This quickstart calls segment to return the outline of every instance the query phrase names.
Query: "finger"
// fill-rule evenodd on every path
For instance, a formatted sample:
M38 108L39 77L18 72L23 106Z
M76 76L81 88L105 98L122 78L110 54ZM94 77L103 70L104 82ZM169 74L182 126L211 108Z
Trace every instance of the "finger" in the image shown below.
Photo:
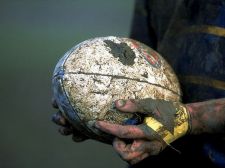
M159 141L149 141L143 140L137 139L139 140L134 140L132 144L127 145L124 141L118 138L115 138L113 142L113 146L116 151L120 155L123 160L127 161L132 164L135 164L142 160L151 155L158 155L164 148L163 144Z
M147 153L143 153L143 154L135 158L129 162L131 165L137 164L139 162L143 160L149 156L149 154Z
M116 139L113 142L113 146L115 150L120 156L122 159L129 162L131 160L143 154L144 151L138 150L136 151L132 150L132 144L127 144L122 140L118 138L114 138Z
M142 129L141 130L138 126L130 125L124 125L126 126L116 124L112 124L108 122L101 121L97 121L95 124L96 128L97 128L103 131L104 132L108 133L120 138L134 139L139 138L146 138L146 136Z
M64 127L60 127L58 130L60 134L65 136L70 135L74 132L73 131L71 128Z
M73 134L72 138L73 140L73 141L77 142L81 142L88 139L88 137L75 130L71 128L64 127L60 127L59 130L60 134L66 136Z
M68 124L66 120L61 114L62 113L58 112L54 114L53 113L52 120L53 122L58 125L63 126L67 126Z
M78 142L82 142L88 139L90 139L86 136L81 134L75 133L74 133L72 137L73 141Z
M156 140L154 141L150 141L145 144L145 150L148 154L152 156L157 155L166 147L166 144L161 141Z
M158 155L164 148L165 147L163 143L159 141L155 140L154 141L150 141L138 139L133 141L133 143L128 146L121 140L117 138L116 138L113 143L113 146L116 151L122 156L123 156L124 159L128 160L132 160L141 155L145 153L148 153L148 155Z
M121 156L123 153L123 152L127 151L126 146L127 144L122 140L118 138L115 138L113 141L113 147L117 153Z
M133 159L135 157L136 157L144 152L145 152L145 148L142 147L145 145L142 145L146 143L145 142L144 140L134 140L131 144L127 144L122 140L118 138L115 138L114 143L113 141L113 145L117 152L121 154L126 153L128 154L127 157L128 160Z
M138 139L136 140L134 140L131 146L130 150L133 151L140 151L145 152L146 151L145 148L145 144L149 141Z
M118 110L125 112L137 112L138 110L137 104L136 100L132 99L128 99L130 100L119 100L115 101L115 105Z
M137 140L137 145L134 146L133 144L132 149L134 151L143 151L143 153L147 153L152 156L154 155L158 155L164 148L164 143L160 141L156 140L150 141L141 140Z
M156 109L157 101L154 101L156 100L149 98L145 98L147 99L135 99L123 100L119 100L115 101L115 105L118 110L125 112L129 112L133 113L134 112L145 113L149 114L149 113L154 111Z
M52 98L51 103L54 108L58 109L58 106L56 101L55 98Z
M155 131L150 127L144 123L145 124L141 124L137 126L137 127L141 129L145 135L146 136L141 139L143 139L144 138L150 141L153 140L157 139L161 139L161 138L157 132Z
M159 141L147 141L142 140L138 140L134 141L134 142L131 147L131 151L138 153L138 152L141 154L134 157L133 158L131 154L130 156L132 157L128 158L130 159L129 163L131 164L135 164L143 160L149 156L158 155L164 148L164 144L163 144ZM135 143L136 141L136 145Z

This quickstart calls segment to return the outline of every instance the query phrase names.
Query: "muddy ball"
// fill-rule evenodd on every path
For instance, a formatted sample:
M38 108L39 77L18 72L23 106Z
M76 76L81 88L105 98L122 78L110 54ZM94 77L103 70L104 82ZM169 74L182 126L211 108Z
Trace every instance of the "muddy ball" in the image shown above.
M138 124L140 117L135 114L118 112L114 105L114 101L120 99L142 99L146 98L161 99L175 101L180 101L180 97L181 93L179 84L176 76L174 72L167 62L155 51L149 47L137 41L128 38L110 37L101 37L87 40L75 46L71 49L60 59L55 68L52 80L53 91L53 95L60 109L69 122L78 130L90 138L105 142L111 142L112 136L102 132L94 127L95 120L101 120L108 121L112 123L123 124Z

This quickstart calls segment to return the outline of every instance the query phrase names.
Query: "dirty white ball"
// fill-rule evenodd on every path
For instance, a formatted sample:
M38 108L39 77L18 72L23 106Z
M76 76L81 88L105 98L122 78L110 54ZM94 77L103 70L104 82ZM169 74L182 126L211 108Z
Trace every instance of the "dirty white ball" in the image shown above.
M53 90L54 96L59 107L63 114L75 128L90 138L105 142L110 141L111 137L108 135L96 129L93 124L97 120L106 120L113 123L123 124L132 121L136 121L137 117L132 114L118 112L113 105L113 101L120 99L141 99L148 98L169 100L176 101L180 101L180 97L181 93L179 84L175 74L169 65L157 52L143 44L134 40L128 38L110 37L102 37L87 40L77 45L67 52L61 59L56 66L53 77Z

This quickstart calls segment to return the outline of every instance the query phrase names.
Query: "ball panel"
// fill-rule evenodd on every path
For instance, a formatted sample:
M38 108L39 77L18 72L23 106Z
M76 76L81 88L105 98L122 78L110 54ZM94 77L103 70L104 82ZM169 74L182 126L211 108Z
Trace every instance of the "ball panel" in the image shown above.
M136 47L133 46L134 40L130 40L125 38L108 37L104 38L98 38L90 40L87 44L82 43L69 57L64 65L65 73L92 73L113 75L120 76L125 76L129 78L137 79L142 81L146 81L150 83L161 85L179 94L180 94L179 83L173 71L166 61L157 53L150 49L145 49L148 47L141 47L137 48L137 46L142 46L143 44L136 42ZM123 43L127 44L130 48L135 54L134 63L131 65L124 64L117 56L121 55L112 55L117 51L110 51L113 50L106 45L105 41L111 41L119 44ZM146 59L146 57L150 58L151 54L158 58L160 63L160 67L156 68L150 65L149 60L151 59ZM122 52L121 48L118 52ZM128 51L126 49L124 52ZM145 54L148 53L148 55Z
M95 129L94 124L91 120L85 123L86 122L80 122L82 121L79 115L77 114L81 114L80 111L79 106L74 106L74 103L70 100L68 95L64 88L64 85L62 81L64 80L64 76L60 75L58 75L54 77L52 81L54 86L53 89L53 95L56 101L59 106L59 108L63 115L72 125L76 130L78 130L88 137L105 143L111 143L113 138L112 136L105 133L97 129Z
M112 109L113 101L120 98L128 99L127 94L123 94L127 91L123 89L126 84L127 79L114 80L110 77L106 76L92 75L78 74L65 74L63 83L66 93L67 93L71 103L75 106L81 108L80 113L78 112L80 119L85 122L98 119L103 121L107 112L108 114L108 109ZM125 113L121 115L125 118L131 118L133 114ZM118 118L118 123L122 124L122 122ZM106 83L106 87L102 85ZM116 121L110 121L114 123ZM113 87L115 85L118 87Z

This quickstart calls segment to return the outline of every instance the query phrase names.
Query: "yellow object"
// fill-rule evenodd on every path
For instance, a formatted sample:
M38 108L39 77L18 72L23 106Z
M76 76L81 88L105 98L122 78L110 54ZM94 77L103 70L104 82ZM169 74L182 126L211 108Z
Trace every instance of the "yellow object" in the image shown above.
M154 118L152 117L146 117L144 121L150 128L157 132L160 137L168 144L169 144L182 136L186 134L189 128L189 124L188 121L189 119L189 115L186 108L184 106L180 106L180 108L179 109L175 109L177 110L175 119L174 120L174 131L172 132L168 131L166 127L161 123Z

